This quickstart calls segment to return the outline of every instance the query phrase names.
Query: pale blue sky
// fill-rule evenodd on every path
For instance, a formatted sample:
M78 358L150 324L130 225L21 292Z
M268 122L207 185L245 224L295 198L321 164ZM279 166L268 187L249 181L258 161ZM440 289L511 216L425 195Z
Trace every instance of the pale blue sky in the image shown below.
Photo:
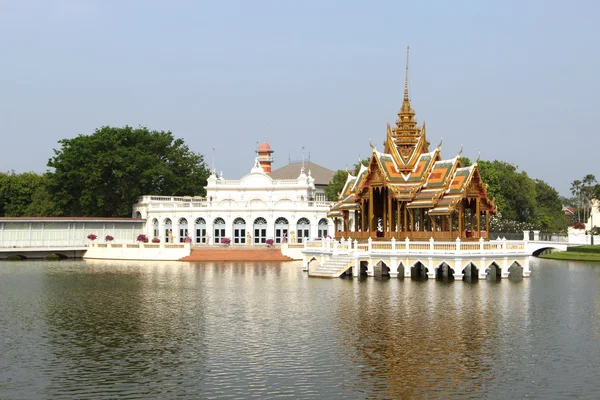
M544 180L567 196L571 182L593 172L599 179L600 109L600 37L598 1L294 1L255 1L0 0L0 97L1 171L43 172L60 139L88 133L101 126L143 125L155 130L170 130L211 163L214 147L216 168L228 179L238 179L252 168L256 142L266 140L274 150L275 168L287 164L288 158L301 159L303 146L306 158L331 169L342 169L369 155L369 138L381 150L387 121L393 124L402 101L406 44L410 46L410 95L419 121L426 120L428 138L434 147L443 136L442 157L453 158L464 143L463 156L515 163L532 177Z

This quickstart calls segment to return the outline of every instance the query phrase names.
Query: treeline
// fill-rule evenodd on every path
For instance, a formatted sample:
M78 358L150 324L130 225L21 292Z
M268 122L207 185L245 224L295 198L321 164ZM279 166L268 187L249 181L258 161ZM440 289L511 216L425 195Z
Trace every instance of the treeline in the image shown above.
M175 139L171 132L149 130L145 127L135 128L127 126L119 128L105 126L90 135L80 135L74 138L60 140L61 149L54 150L55 156L49 159L47 166L52 168L44 174L28 173L0 173L0 217L39 216L129 217L133 206L139 196L150 194L157 195L201 195L205 193L206 180L209 174L202 155L190 151L182 139Z
M478 161L478 167L483 181L487 186L488 197L494 199L499 214L492 218L490 230L494 232L518 233L524 230L540 230L546 232L563 232L567 230L568 220L564 214L561 198L555 189L542 180L530 178L525 171L519 171L517 166L501 161L496 160L492 161ZM347 177L347 171L338 170L325 190L328 197L331 201L337 201L337 195L342 189ZM471 161L463 156L461 160L463 166L471 166ZM353 165L353 175L358 171L360 164ZM361 160L367 166L370 160Z

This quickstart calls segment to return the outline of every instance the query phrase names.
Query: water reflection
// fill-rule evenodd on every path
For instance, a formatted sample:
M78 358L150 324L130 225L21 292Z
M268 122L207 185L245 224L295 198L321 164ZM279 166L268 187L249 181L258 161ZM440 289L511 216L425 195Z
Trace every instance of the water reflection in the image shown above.
M101 398L317 398L456 398L589 397L600 391L599 371L600 269L587 265L532 260L532 277L518 282L507 281L449 282L388 279L312 279L302 272L299 263L180 263L108 262L0 263L0 349L0 398L96 399Z

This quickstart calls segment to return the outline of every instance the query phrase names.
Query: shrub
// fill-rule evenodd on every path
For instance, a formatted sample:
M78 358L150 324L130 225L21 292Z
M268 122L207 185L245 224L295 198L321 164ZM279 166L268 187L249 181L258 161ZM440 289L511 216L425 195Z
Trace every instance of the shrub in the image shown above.
M106 243L107 242L110 242L114 240L114 237L110 235L107 235L105 238Z
M226 237L225 238L221 238L220 243L222 244L229 245L231 243L231 239Z
M585 229L585 223L581 222L576 222L575 224L574 222L573 228L576 229Z
M87 239L88 239L92 241L96 240L97 239L97 235L92 233L91 235L90 233L87 237Z
M155 236L152 240L152 243L160 243L160 238L156 237Z
M272 238L268 238L270 239L267 239L265 243L266 243L267 246L271 246L275 243L274 242Z
M145 234L142 234L138 235L138 236L136 240L139 242L146 243L148 243L148 239L146 235Z

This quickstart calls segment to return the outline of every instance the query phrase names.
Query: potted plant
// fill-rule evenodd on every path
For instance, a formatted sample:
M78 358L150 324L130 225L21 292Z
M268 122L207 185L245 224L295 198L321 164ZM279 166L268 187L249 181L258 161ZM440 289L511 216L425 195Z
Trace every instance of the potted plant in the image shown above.
M268 247L269 247L273 246L274 242L272 238L270 238L265 241L267 242L265 242Z
M88 239L92 241L96 240L97 239L97 235L92 233L91 235L90 233L87 237L87 239Z
M139 234L136 240L137 241L141 243L148 243L148 237L144 234Z
M221 238L220 243L227 246L228 245L230 245L231 241L231 239L226 237L225 238Z
M105 240L107 242L112 242L114 239L114 237L110 235L106 235Z
M152 243L160 243L160 238L156 237L155 236L152 240Z
M188 236L186 236L183 240L184 243L192 243L192 238Z

